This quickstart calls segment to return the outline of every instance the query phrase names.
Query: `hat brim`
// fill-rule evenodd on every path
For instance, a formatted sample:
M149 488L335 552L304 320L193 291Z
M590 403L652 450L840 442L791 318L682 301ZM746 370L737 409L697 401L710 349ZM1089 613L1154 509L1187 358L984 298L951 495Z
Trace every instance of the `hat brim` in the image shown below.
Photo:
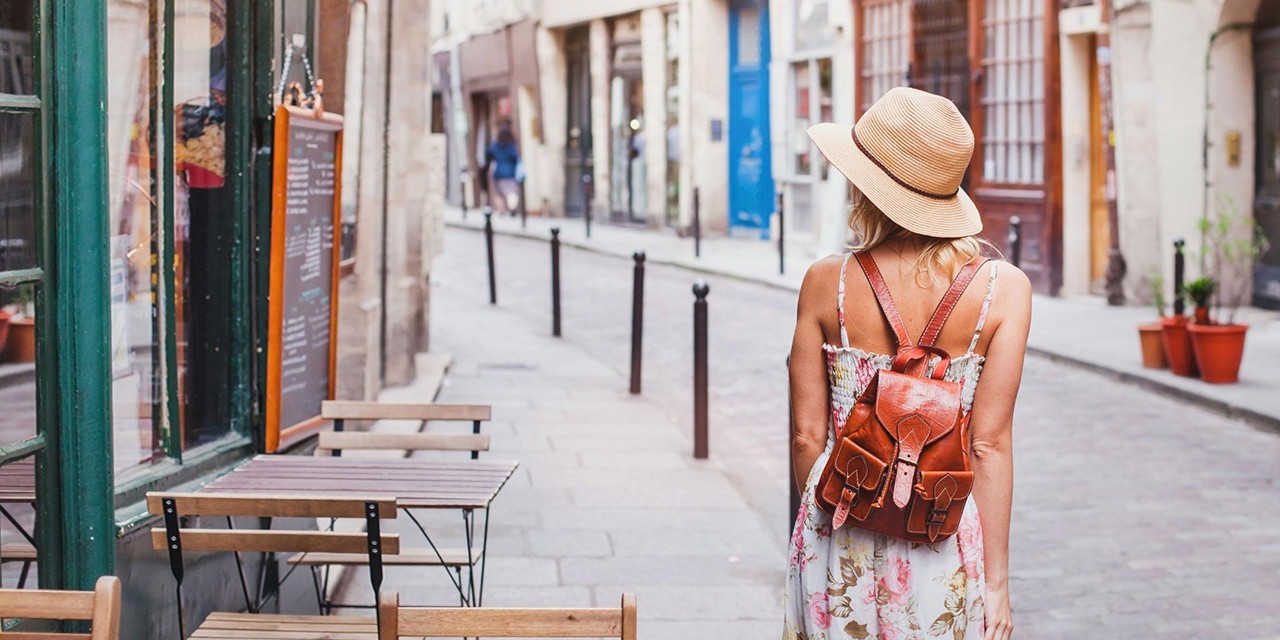
M978 209L966 192L960 188L953 197L940 199L917 193L896 182L874 161L861 151L853 141L851 126L831 123L821 123L808 128L807 134L827 159L834 166L888 217L904 229L920 235L941 238L957 238L975 235L982 231L983 225Z

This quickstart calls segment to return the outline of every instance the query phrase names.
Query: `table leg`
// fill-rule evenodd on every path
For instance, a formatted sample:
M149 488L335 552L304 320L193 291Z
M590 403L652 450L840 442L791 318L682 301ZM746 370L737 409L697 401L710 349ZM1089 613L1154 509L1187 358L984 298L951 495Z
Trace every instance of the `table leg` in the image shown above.
M401 510L407 515L417 528L433 551L444 568L447 575L453 583L458 591L463 606L467 606L468 602L466 591L462 583L461 570L456 570L457 576L455 580L454 572L450 572L449 567L445 566L443 557L438 548L424 527L410 509L405 508Z

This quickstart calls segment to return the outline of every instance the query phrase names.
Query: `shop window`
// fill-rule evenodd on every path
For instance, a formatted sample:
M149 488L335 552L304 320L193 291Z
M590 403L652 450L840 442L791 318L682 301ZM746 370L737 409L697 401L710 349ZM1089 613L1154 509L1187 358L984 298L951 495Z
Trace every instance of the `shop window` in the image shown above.
M30 96L35 94L35 78L33 66L32 43L33 13L30 2L7 1L0 5L0 94Z
M906 0L868 0L861 5L860 22L860 61L861 68L858 96L858 114L862 113L892 88L907 85L910 60L910 53L908 47L910 31L910 3Z
M0 271L7 271L31 269L37 265L35 193L35 134L36 118L33 112L0 112Z
M795 24L793 49L797 52L819 49L824 49L834 46L836 34L830 19L830 0L799 0L795 5Z
M133 0L112 0L108 5L107 95L109 255L113 437L115 470L119 478L157 458L162 450L159 427L164 393L161 360L165 354L158 339L161 328L159 243L163 236L158 217L160 196L157 186L157 158L154 121L158 110L155 76L156 66L152 24L155 8Z
M175 324L178 412L184 450L217 440L230 432L229 408L231 387L225 377L232 328L227 316L212 311L231 307L229 280L231 237L229 219L233 208L232 190L227 187L226 95L227 77L226 2L188 0L174 26L173 88L175 104L174 143L174 218Z
M984 179L989 182L1022 185L1043 184L1045 159L1044 102L1044 42L1043 3L1032 0L987 0L983 24L984 55L983 64L984 77L982 101L982 151Z
M680 151L679 112L681 105L679 81L679 21L677 12L672 11L665 14L666 28L665 52L666 68L666 120L665 125L666 147L666 187L665 220L669 226L679 225L680 175L681 155Z

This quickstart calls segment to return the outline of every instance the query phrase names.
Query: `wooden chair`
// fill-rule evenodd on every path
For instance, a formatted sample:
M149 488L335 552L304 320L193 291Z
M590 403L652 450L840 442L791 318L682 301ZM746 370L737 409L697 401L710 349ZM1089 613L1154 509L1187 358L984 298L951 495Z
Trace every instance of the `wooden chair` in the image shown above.
M375 402L330 400L322 402L321 419L334 422L334 430L320 433L318 448L339 455L346 449L427 451L470 451L472 459L477 459L480 452L489 450L489 436L481 434L481 423L491 420L491 407L486 405L410 404L398 404ZM422 425L429 421L471 421L474 432L469 435L420 433L394 434L344 431L344 423L348 420L417 420Z
M399 640L404 637L425 638L491 637L496 638L619 638L626 640L636 640L637 611L635 594L623 594L619 608L470 608L400 607L398 593L390 592L380 595L378 640Z
M392 556L399 553L399 537L394 534L381 534L381 520L396 518L397 508L394 499L381 497L351 498L344 497L322 498L252 494L232 495L164 493L147 493L148 511L164 517L164 527L152 529L153 546L158 550L167 550L179 605L179 627L186 638L182 605L183 551L210 551L235 552L248 613L212 613L195 631L191 638L316 639L332 638L335 629L345 630L351 638L366 634L372 640L376 631L375 620L365 617L337 617L298 615L274 615L257 613L276 593L260 595L256 603L251 599L239 557L239 552L278 553L363 553L368 569L375 599L382 583L383 555ZM265 530L231 529L232 516L267 518L363 518L367 530L363 533L342 533L329 531ZM226 517L228 529L182 528L179 518L196 515ZM269 554L264 561L274 561Z
M481 433L481 423L491 420L491 407L486 405L414 404L328 400L322 403L321 418L333 422L334 430L320 432L317 448L339 457L344 450L465 451L470 451L472 459L478 459L480 452L490 450L490 437ZM452 571L456 578L455 585L461 590L463 569L473 570L481 555L481 550L423 548L417 549L405 548L398 555L385 557L384 564L391 566L437 566ZM429 421L468 421L472 423L472 434L397 433L379 433L344 431L344 423L348 420L372 421L383 420L417 420L423 426ZM286 560L292 565L309 566L314 573L325 567L324 584L328 583L328 567L337 565L348 566L365 564L368 558L358 553L312 553L295 555ZM343 606L325 600L321 605L326 609Z
M33 565L38 559L38 554L36 548L28 542L21 542L0 544L0 565L18 562L23 563L17 586L20 589L24 588Z
M79 633L17 632L7 633L0 632L0 637L22 640L55 640L59 638L78 638L82 640L119 640L121 589L119 578L112 576L103 576L97 580L94 591L67 591L0 589L0 620L7 618L17 618L47 620L91 620L91 632L87 634Z

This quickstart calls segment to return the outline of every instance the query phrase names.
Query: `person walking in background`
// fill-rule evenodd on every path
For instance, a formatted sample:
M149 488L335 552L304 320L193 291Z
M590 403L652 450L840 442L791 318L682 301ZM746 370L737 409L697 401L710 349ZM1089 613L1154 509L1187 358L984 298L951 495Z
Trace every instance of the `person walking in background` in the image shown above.
M1013 475L1011 438L1013 410L1020 383L1031 314L1031 284L1024 273L1008 263L983 258L995 249L978 236L983 227L979 211L960 186L972 155L973 132L950 100L918 90L896 87L860 117L856 127L823 123L807 131L826 158L852 182L849 223L858 240L851 254L826 257L812 265L803 280L790 359L790 383L793 396L793 473L803 495L790 545L786 592L784 640L827 640L1009 640L1013 630L1008 581L1008 543ZM876 407L875 417L858 425L879 429L880 407L922 399L862 395L900 354L911 354L931 346L949 353L949 365L933 374L958 385L958 412L970 420L956 422L967 470L957 469L945 502L967 498L955 524L937 496L929 496L928 526L954 526L955 534L921 543L861 528L870 507L891 514L929 491L916 464L950 430L918 436L919 413L897 421L896 454L874 464L858 455L861 466L854 515L846 520L847 506L837 507L835 520L816 500L815 488L854 407ZM912 344L911 337L921 334L955 281L960 292L950 315L940 314L940 333ZM863 434L845 431L843 443ZM864 489L874 502L863 504Z
M522 164L517 144L509 125L504 123L500 129L496 141L490 145L486 152L485 173L492 176L492 184L495 192L498 211L515 214L519 205L520 192L519 175Z

